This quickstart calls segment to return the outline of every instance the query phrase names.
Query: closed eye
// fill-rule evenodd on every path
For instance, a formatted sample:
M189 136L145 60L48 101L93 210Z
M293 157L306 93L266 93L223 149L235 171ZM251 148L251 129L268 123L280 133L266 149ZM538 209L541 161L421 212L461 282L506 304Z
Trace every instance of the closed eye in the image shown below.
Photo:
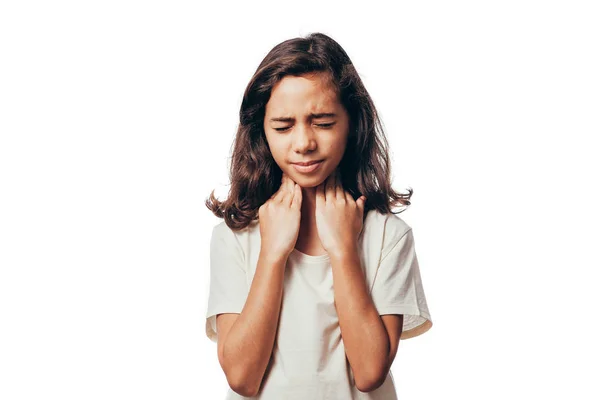
M334 123L318 124L316 125L318 126L326 129L333 126L334 124L335 126L335 121Z
M323 124L317 124L317 126L322 128L324 129L328 129L335 125L335 122L331 123ZM292 127L287 127L283 128L272 128L278 132L283 132L287 130Z

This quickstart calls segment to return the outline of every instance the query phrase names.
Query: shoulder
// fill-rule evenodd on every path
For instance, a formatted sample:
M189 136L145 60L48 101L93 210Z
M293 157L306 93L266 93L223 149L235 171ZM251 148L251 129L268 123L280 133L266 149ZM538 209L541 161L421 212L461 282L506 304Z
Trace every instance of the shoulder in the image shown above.
M410 230L412 229L406 221L396 214L389 213L385 215L385 231L389 237L393 237L399 239Z
M224 220L223 220L213 226L212 235L212 239L213 243L218 243L230 250L235 249L238 253L246 255L256 246L260 246L260 226L258 221L253 221L243 229L235 230L229 227Z
M228 226L224 220L223 220L213 226L212 233L212 240L218 240L226 242L235 244L239 243L239 237L240 233L239 231L235 231Z
M369 225L373 227L381 229L388 237L396 237L401 236L411 229L411 226L397 214L389 213L382 213L374 209L369 211L365 221L365 225Z
M371 230L379 232L382 234L382 242L381 253L383 257L408 233L412 230L412 227L403 219L397 214L389 213L382 213L377 210L370 210L365 223L371 224Z
M223 238L232 237L233 233L234 233L226 224L224 220L222 220L222 221L214 225L212 231L212 236L216 238Z
M221 221L214 225L212 230L212 234L217 236L229 238L233 239L234 238L238 239L246 235L252 235L256 233L258 225L257 221L253 221L245 228L238 230L234 230L226 224L225 220L221 220Z

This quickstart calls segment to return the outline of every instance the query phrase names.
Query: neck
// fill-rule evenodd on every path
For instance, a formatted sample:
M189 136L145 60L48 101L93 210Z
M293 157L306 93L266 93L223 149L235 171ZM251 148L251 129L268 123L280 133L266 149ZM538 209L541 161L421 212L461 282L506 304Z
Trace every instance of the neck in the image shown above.
M308 227L312 226L315 222L316 196L316 187L310 187L306 188L302 188L302 194L301 217L301 225Z

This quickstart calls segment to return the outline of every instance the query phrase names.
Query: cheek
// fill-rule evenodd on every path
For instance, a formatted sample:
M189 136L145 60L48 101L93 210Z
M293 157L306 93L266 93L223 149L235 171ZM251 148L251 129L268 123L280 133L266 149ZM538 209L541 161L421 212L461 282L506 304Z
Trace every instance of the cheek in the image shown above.
M328 153L332 156L337 156L341 157L344 153L347 141L347 137L346 139L341 131L338 136L332 138L332 140L325 144Z
M265 135L266 140L265 140L269 149L269 150L275 159L276 159L278 151L277 150L277 141L268 135Z
M286 157L286 153L285 152L280 146L278 148L277 143L275 143L271 142L269 146L270 151L273 158L280 168L285 164Z

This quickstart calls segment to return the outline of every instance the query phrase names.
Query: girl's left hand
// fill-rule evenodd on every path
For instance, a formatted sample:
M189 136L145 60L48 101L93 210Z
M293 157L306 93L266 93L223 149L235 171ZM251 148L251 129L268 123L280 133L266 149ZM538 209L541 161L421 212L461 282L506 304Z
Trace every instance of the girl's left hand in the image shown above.
M366 197L362 196L355 201L350 193L343 189L338 169L337 169L321 184L316 188L316 206L315 215L317 231L322 245L329 255L333 257L341 256L350 250L356 248L363 225L363 214Z

